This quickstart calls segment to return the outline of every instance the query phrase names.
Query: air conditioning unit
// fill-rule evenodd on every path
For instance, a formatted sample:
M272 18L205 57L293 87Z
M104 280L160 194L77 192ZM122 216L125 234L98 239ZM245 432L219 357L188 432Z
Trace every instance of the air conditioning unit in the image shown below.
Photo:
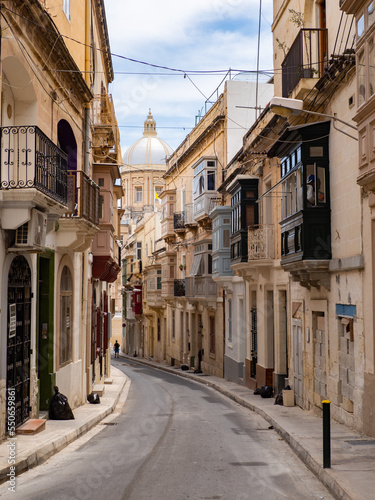
M47 219L46 214L35 209L32 209L31 214L31 219L20 227L16 229L16 234L14 246L16 250L21 248L35 250L44 250L45 246Z

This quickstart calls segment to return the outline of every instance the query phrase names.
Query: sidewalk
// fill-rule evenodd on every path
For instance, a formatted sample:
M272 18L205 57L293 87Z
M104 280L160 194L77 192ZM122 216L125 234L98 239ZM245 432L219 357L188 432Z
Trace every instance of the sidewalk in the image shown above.
M34 435L17 435L0 444L0 484L9 480L10 467L8 463L8 459L10 455L10 449L8 445L12 442L16 441L16 454L15 475L16 477L21 473L38 465L53 455L84 434L114 411L123 389L130 384L130 380L118 369L112 366L111 373L112 384L105 384L105 392L100 398L100 404L91 404L87 403L73 410L75 420L47 420L45 429L39 433Z
M240 404L261 415L291 447L299 457L315 474L335 498L342 500L369 500L375 497L375 439L360 434L331 420L331 469L322 469L322 419L298 407L286 407L274 404L274 398L264 399L254 394L251 390L220 378L203 374L195 374L191 371L183 371L179 368L137 358L121 356L124 361L133 361L152 366L179 376L192 379L204 385L211 387ZM105 392L99 405L86 404L74 410L75 420L65 421L47 421L45 430L34 436L17 436L17 461L16 476L22 472L39 464L93 427L113 411L124 388L131 384L129 380L120 370L112 366L111 373L113 384L105 386ZM0 483L8 479L9 466L6 466L9 455L8 441L0 444Z

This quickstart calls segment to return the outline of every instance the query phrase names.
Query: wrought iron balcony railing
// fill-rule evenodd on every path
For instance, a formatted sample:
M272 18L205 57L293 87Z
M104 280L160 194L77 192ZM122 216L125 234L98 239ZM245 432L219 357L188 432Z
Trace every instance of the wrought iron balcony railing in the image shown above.
M300 31L288 52L282 64L282 97L289 97L292 92L302 78L320 78L324 72L324 68L328 53L327 34L327 29L309 29L303 28Z
M1 128L1 178L0 183L1 189L20 189L35 188L63 205L67 205L67 155L61 150L36 126L9 126Z
M174 230L178 230L185 229L185 212L183 211L181 212L175 212L174 215Z
M185 280L183 279L175 279L174 282L174 296L177 297L185 296Z
M260 225L258 226L249 227L248 232L248 260L273 259L274 257L274 225Z
M95 225L99 225L99 186L86 174L82 171L68 171L68 206L69 210L65 215L66 218L83 218Z

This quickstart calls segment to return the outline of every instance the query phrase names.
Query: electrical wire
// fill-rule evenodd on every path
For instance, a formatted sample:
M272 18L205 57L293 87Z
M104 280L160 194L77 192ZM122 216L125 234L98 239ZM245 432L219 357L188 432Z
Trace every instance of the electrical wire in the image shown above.
M55 102L58 107L70 117L72 121L80 131L81 133L85 133L84 132L80 125L79 125L66 107L61 105L65 101L62 101L59 103L54 100L51 94L53 90L49 82L44 74L33 61L28 51L21 41L16 35L13 30L12 27L2 12L1 11L1 15L7 24L15 40L29 65L29 66L35 77L38 81L42 88L49 97ZM46 88L41 79L44 79L49 86L50 87L50 91ZM37 70L40 74L40 77L37 73Z
M219 74L228 73L228 69L206 70L189 70L177 68L151 63L111 52L108 53L107 49L102 49L98 47L94 47L91 45L64 34L60 34L61 37L81 45L110 55L113 57L129 61L135 63L155 68L162 69L183 75L193 74L194 75L207 75L217 73ZM1 9L7 11L38 27L43 29L48 32L56 34L56 31L47 29L46 27L22 15L3 5ZM255 74L257 71L240 69L232 69L232 71L240 73L249 72ZM261 70L260 73L273 73L274 70Z

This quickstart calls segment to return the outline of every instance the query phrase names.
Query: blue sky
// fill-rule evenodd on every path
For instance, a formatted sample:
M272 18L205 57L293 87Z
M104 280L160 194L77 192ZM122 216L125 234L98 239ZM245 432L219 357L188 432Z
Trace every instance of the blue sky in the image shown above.
M112 53L160 66L181 70L180 72L164 70L141 64L135 63L113 56L115 79L110 88L114 101L121 137L122 153L143 134L143 123L150 107L157 124L158 136L175 149L195 125L195 117L204 106L206 98L214 92L224 77L224 73L196 75L190 71L208 71L233 69L252 71L256 70L257 41L260 0L191 0L184 2L173 0L139 0L135 2L120 0L105 0L107 19ZM262 24L260 69L270 70L272 66L272 0L262 0ZM188 73L184 79L183 70Z

